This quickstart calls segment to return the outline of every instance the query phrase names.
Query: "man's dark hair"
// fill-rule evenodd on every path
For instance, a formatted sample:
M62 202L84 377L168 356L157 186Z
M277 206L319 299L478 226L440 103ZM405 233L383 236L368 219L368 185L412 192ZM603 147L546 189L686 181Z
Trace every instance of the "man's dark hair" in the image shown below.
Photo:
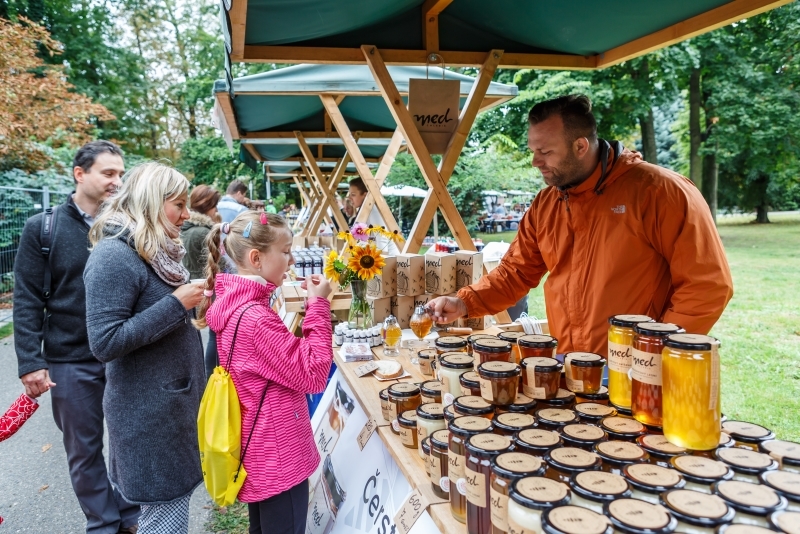
M77 167L81 167L85 172L89 172L100 154L107 153L123 157L123 153L120 147L110 141L102 140L98 140L87 143L80 148L76 153L73 160L73 168Z
M576 94L564 96L538 103L530 110L528 118L530 126L544 121L555 115L559 115L562 119L567 140L570 143L581 137L585 137L591 142L597 142L597 125L596 120L591 110L592 106L591 100L585 95Z
M348 182L349 187L354 187L358 189L362 194L366 194L368 191L363 179L359 177L360 178L354 178Z
M232 195L238 193L247 194L248 190L247 186L240 180L236 179L231 182L228 186L226 190L226 195Z

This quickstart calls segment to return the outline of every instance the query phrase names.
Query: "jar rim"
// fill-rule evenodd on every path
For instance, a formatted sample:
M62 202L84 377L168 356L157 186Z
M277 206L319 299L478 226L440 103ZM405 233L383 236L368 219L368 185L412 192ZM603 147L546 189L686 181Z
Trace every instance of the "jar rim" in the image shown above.
M509 498L521 506L538 510L546 510L558 506L566 505L569 501L569 489L565 484L540 476L532 476L528 477L523 477L513 481L509 487ZM528 496L523 493L525 487L519 488L521 482L523 486L530 483L537 483L552 486L551 490L556 491L561 491L565 495L556 499L548 501L537 500ZM564 488L559 487L564 485ZM558 495L553 496L558 498Z
M421 392L420 388L416 384L408 383L397 383L392 385L388 389L388 394L392 396L399 397L412 397L420 394ZM398 390L396 389L404 386L408 387L408 391ZM406 389L405 387L402 389Z
M534 428L536 424L535 417L525 413L505 412L494 415L493 423L496 428L500 428L507 431L516 432L530 428ZM531 418L528 422L520 424L515 424L503 421L503 419L509 418L503 416L513 416Z
M481 338L473 342L473 351L492 353L502 353L511 351L511 344L498 338Z
M474 364L474 358L464 353L460 353L454 354L443 355L439 360L439 365L445 368L452 369L466 369L473 368Z
M699 526L714 527L731 521L735 515L735 510L717 496L686 489L673 489L661 494L660 499L660 503L666 507L677 519L695 526ZM670 501L670 497L678 494L678 492L689 492L695 496L691 498L699 499L706 499L710 498L719 499L726 509L723 515L717 517L699 516L683 511L675 504Z
M447 449L449 446L449 430L445 429L434 431L430 436L431 444L436 447L440 449Z
M600 428L596 426L583 423L570 423L560 429L561 435L565 442L570 442L585 445L594 444L607 439L607 433ZM590 437L584 438L571 433L570 431L578 430L574 427L585 427L592 430L597 429L601 435L596 437Z
M479 376L477 372L473 371L469 371L464 373L459 376L459 380L462 385L475 387L479 387ZM475 374L475 378L466 376L471 374Z
M557 468L567 471L574 472L599 468L601 464L601 458L596 454L577 447L572 447L567 446L549 450L545 455L544 458L548 465L552 465ZM566 453L571 453L580 456L585 455L585 461L592 457L592 462L586 463L587 462L571 464L562 462L558 457Z
M477 371L481 378L511 378L520 374L521 370L520 366L515 363L500 361L490 361L479 364Z
M494 457L504 452L510 452L513 444L509 437L493 433L483 432L470 436L465 443L465 447L468 452L480 458L489 458ZM482 444L477 442L483 440Z
M639 463L627 465L623 467L623 472L626 479L630 485L639 490L653 494L658 494L671 489L680 489L684 487L686 483L680 473L675 473L676 470L668 469L658 465ZM677 475L678 481L671 485L655 484L649 483L637 477L634 471L642 467L651 468L659 471L663 470L665 473Z
M569 363L573 366L588 367L603 367L606 363L604 358L601 355L594 353L580 351L576 352L570 352L565 354L564 358L565 364L570 357ZM576 357L581 359L575 359Z
M770 487L758 484L735 480L717 482L712 485L712 493L720 497L731 507L739 512L765 516L778 510L785 509L788 503L785 497ZM777 501L774 505L768 507L744 503L735 499L729 495L726 495L723 488L732 486L737 486L746 485L754 487L749 491L760 491L774 494Z
M425 404L421 404L416 410L418 418L430 420L444 420L444 408L441 403L427 403ZM429 411L433 408L433 412Z
M480 416L489 414L494 412L494 407L486 401L482 397L470 395L462 395L455 399L452 404L456 413L460 412L466 415ZM483 402L485 404L479 404L475 406L466 405L462 399L466 398L472 398Z
M467 437L479 433L486 432L490 432L493 427L491 420L481 417L468 415L455 417L448 425L448 430L453 434L455 434L461 437ZM469 423L476 428L465 428L460 425Z
M614 527L622 532L647 532L651 534L665 534L673 532L677 526L677 520L664 508L652 503L633 498L626 498L604 503L603 507L604 513ZM626 500L639 507L639 513L643 512L642 508L651 508L656 512L663 515L667 523L657 527L640 527L615 515L612 508L623 504ZM627 510L636 511L629 508Z
M655 321L647 315L622 314L616 315L610 316L608 320L609 324L616 326L633 328L637 323Z
M604 534L609 534L613 532L613 528L609 520L603 514L572 504L550 508L542 513L542 532L549 534L560 534L564 533L571 534L584 534L585 530L577 530L577 524L575 529L566 529L564 525L556 525L554 518L557 514L567 513L567 509L576 509L576 512L569 512L573 514L577 513L593 519L597 516L598 526L606 528L599 533Z
M437 393L441 395L443 384L438 380L428 380L420 384L420 389L423 394L427 394L429 396L435 396ZM436 384L439 384L437 389Z
M543 334L529 334L518 338L517 342L520 347L531 348L553 348L557 347L558 343L557 339L551 336Z
M728 480L733 478L734 472L723 462L700 456L695 456L691 454L681 454L670 459L670 465L682 474L686 480L692 482L700 484L709 485L717 481L724 480ZM720 467L724 469L724 473L717 476L704 476L688 470L688 466L684 465L684 459L686 459L710 466Z
M401 425L412 426L417 427L417 415L416 410L407 410L397 416L398 421Z
M676 334L685 333L685 329L673 323L647 322L636 323L634 327L634 333L640 335L655 337L664 337L671 334Z
M546 463L539 458L525 453L512 451L510 452L503 452L491 460L491 469L497 475L512 481L521 478L533 476L542 476L546 469ZM505 460L515 455L519 455L523 461L532 461L539 466L534 469L530 470L516 470L510 466L502 465Z
M594 452L599 455L602 459L616 465L622 465L645 462L649 459L649 454L636 444L625 441L613 440L597 443L593 448ZM637 456L616 454L607 449L614 447L630 448L635 447L641 453Z
M710 351L712 347L719 348L721 345L719 340L711 336L704 335L679 333L680 334L671 334L665 337L663 342L664 346L680 350L687 350Z
M600 470L598 471L585 471L573 474L570 478L570 486L573 491L581 496L594 501L608 501L620 498L629 497L632 493L629 483L625 478L619 475ZM624 484L624 489L620 492L601 493L593 490L585 486L579 482L579 477L594 476L604 478L610 478L617 479Z
M498 339L509 342L513 344L517 342L522 337L528 335L524 332L514 331L504 331L497 335Z
M444 336L442 337L436 338L435 343L436 346L441 346L444 348L459 348L467 346L467 340L463 338L456 336Z
M522 367L527 369L529 366L533 365L534 369L541 369L542 372L552 372L559 371L564 367L559 361L554 358L535 356L530 356L522 359L520 363ZM546 361L550 359L553 363Z

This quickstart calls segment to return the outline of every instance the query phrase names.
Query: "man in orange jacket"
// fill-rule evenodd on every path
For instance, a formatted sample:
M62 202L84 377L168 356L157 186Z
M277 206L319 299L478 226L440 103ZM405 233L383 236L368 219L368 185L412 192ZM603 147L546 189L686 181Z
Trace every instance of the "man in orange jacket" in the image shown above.
M533 166L540 170L548 187L540 192L520 223L519 232L499 266L476 284L460 289L456 297L439 297L430 304L437 322L447 323L463 316L475 317L498 313L516 303L549 272L544 288L546 310L551 334L559 340L558 352L587 351L607 355L607 319L614 314L643 314L663 322L676 323L690 333L706 334L718 320L733 293L732 280L722 244L703 197L691 181L674 172L643 161L640 154L623 148L621 144L598 139L590 100L582 95L571 95L536 104L529 113L528 145L533 153Z

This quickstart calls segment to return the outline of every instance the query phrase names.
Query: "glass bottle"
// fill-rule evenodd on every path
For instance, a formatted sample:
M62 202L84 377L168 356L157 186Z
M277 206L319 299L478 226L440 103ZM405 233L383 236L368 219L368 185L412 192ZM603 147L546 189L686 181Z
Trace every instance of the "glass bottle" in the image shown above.
M465 468L465 476L467 497L466 512L467 533L472 534L489 534L491 530L490 487L491 463L492 459L505 452L510 452L512 445L511 439L505 436L487 433L482 433L468 438L466 445L467 454Z
M652 321L650 317L643 315L616 315L609 318L608 343L608 353L607 357L609 369L608 378L609 400L616 408L631 409L631 382L628 374L632 363L633 327L638 323Z
M384 354L388 356L400 356L400 343L402 336L402 330L399 325L397 320L393 315L389 315L385 320L383 324L383 334Z
M676 325L669 323L646 322L635 325L634 330L631 373L631 410L635 419L646 425L660 427L662 422L662 373L661 356L663 349L663 340L667 335L683 333L683 329Z

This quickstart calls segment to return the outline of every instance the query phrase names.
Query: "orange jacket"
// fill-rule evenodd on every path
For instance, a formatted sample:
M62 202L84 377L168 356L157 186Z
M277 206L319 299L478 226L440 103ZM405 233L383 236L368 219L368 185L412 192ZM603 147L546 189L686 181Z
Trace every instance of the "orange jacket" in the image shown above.
M733 293L732 279L720 239L705 201L693 183L675 172L644 162L639 154L625 149L609 171L600 195L593 191L600 177L600 165L585 182L564 192L550 186L540 192L521 221L518 234L498 267L474 285L461 289L457 294L465 303L471 317L493 314L508 308L539 284L544 274L550 272L544 287L546 310L551 334L559 341L558 352L589 351L605 355L607 351L607 319L614 314L645 314L655 319L680 325L688 332L706 334L719 318Z

